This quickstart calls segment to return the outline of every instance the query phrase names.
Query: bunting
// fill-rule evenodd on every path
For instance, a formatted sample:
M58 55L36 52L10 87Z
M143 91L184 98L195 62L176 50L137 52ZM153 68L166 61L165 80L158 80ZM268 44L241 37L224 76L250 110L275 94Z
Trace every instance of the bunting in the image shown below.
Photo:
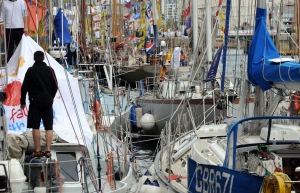
M141 11L137 11L135 15L132 17L136 20L139 19L141 15Z
M150 1L148 5L146 8L146 15L149 20L153 20L152 17L152 4Z
M162 15L161 11L159 11L157 10L161 10L161 9L160 5L161 7L160 2L159 0L156 7L157 7L157 8L156 12L157 11L157 16L158 18L157 25L159 29L162 25L163 24Z
M139 44L138 49L139 50L141 50L144 46L144 42L143 42Z
M128 21L130 19L131 15L130 13L124 16L124 19L125 17Z
M128 2L125 1L125 7L128 9L132 8L131 7L131 2L130 1Z
M139 19L137 23L141 25L142 24L146 24L146 20L144 19Z

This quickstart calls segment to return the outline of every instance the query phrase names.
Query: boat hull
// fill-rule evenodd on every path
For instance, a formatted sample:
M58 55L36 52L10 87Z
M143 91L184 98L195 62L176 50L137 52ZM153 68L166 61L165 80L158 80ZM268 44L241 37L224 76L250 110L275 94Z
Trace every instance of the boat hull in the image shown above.
M226 109L222 111L222 110L215 109L215 113L212 111L213 107L213 99L208 99L204 100L204 106L202 99L190 99L189 103L193 117L192 119L189 114L187 108L187 104L182 103L182 99L166 100L162 99L146 100L141 99L136 102L142 107L143 114L150 112L154 117L155 123L154 127L150 130L144 130L145 134L150 135L160 135L163 128L164 129L167 121L171 120L171 127L173 131L177 128L178 123L178 119L182 111L182 119L181 123L184 131L188 131L194 128L192 122L194 119L196 127L205 119L206 122L214 120L214 116L225 115ZM209 112L203 113L209 109L211 109ZM180 109L176 111L177 107ZM185 106L181 111L184 104Z
M148 77L154 77L156 73L157 75L159 72L159 66L151 65L146 65L142 66L137 66L125 67L121 67L121 71L122 75L121 76L122 80L123 80L129 83L134 83L137 81L139 81ZM169 75L171 71L171 69L170 65L166 65L167 70L165 74Z

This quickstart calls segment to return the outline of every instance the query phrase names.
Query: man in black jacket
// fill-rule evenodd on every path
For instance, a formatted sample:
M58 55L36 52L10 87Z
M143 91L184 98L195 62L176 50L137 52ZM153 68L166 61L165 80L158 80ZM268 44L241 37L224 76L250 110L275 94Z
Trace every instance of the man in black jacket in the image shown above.
M32 67L28 68L22 85L21 92L21 108L24 109L26 104L25 99L28 91L28 98L30 103L29 108L27 123L27 128L32 128L33 137L36 151L30 157L40 157L45 155L47 157L51 157L50 148L52 142L53 130L53 112L52 107L55 96L58 88L56 76L54 70L49 66L43 62L44 58L44 53L41 51L36 51L34 54L34 58L35 62ZM39 129L41 120L42 119L44 127L46 131L46 149L44 153L42 153L40 143L40 133Z

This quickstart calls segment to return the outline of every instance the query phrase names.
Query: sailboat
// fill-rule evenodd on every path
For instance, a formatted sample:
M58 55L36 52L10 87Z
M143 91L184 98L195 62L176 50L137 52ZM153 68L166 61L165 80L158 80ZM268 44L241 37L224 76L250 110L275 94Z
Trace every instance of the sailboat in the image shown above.
M2 105L1 123L3 138L1 138L0 177L0 192L7 192L100 192L123 192L127 191L138 192L138 184L136 181L136 166L135 159L131 156L126 144L119 140L113 133L108 125L102 126L100 109L99 105L100 99L91 96L98 96L102 93L97 88L96 83L94 89L95 95L89 93L90 88L82 74L77 74L65 68L70 64L61 65L40 46L29 37L22 36L23 38L5 69L1 69L1 88L6 94L6 98L2 98ZM59 91L54 100L54 131L55 133L51 147L51 158L31 158L27 156L35 150L31 131L26 126L28 107L23 112L20 108L19 102L20 90L24 76L27 70L33 63L33 53L38 50L42 50L45 54L45 62L53 68L57 76ZM64 50L56 47L51 49L51 51L61 52L56 55L61 57ZM42 131L42 139L41 144L45 146L44 132ZM92 116L92 106L96 116ZM106 114L105 116L116 116L113 114ZM59 39L64 42L63 36ZM93 81L98 79L93 76ZM67 31L63 31L65 35Z
M193 41L198 43L193 45L198 49L194 49L195 58L186 66L179 66L179 58L181 47L175 47L171 60L172 75L168 76L162 81L157 81L159 75L139 81L135 89L139 92L139 96L136 100L134 108L142 109L142 115L137 119L131 117L131 122L141 122L141 126L137 129L143 129L146 134L159 136L169 120L172 124L172 128L177 128L179 117L184 119L182 127L187 131L202 123L216 120L217 117L227 116L228 109L232 107L237 94L233 85L230 81L226 81L225 91L223 96L220 95L221 83L221 77L217 75L217 71L222 49L221 47L216 53L214 60L212 60L212 54L213 50L212 45L213 39L211 36L216 37L217 28L215 23L214 29L210 24L207 28L202 28L201 33L193 36ZM214 63L213 67L214 75L208 79L214 80L212 84L205 82L204 72L208 71L208 67L207 63ZM206 17L207 23L211 24L210 12ZM197 18L197 12L193 12L193 18ZM203 52L199 55L200 50L200 46ZM212 35L204 35L207 29L207 33ZM202 43L206 40L208 41L206 44ZM195 25L193 29L197 28ZM235 109L233 113L236 114Z
M226 124L208 125L202 125L196 130L183 134L172 142L169 136L162 138L167 144L162 146L156 157L153 165L145 177L150 176L152 180L157 180L163 192L203 192L207 191L236 192L290 192L298 190L299 178L299 158L298 154L299 148L299 116L271 116L279 109L283 109L286 103L298 104L298 100L288 101L280 101L283 97L281 86L298 91L300 64L286 59L280 58L266 27L266 1L258 1L256 12L256 30L248 54L248 78L256 81L251 83L257 86L255 91L261 94L272 87L278 89L278 93L264 114L244 119L243 116L228 128ZM258 105L253 114L257 113L262 107ZM289 75L291 79L287 80L285 75ZM261 42L265 43L261 47ZM170 134L170 129L167 134Z

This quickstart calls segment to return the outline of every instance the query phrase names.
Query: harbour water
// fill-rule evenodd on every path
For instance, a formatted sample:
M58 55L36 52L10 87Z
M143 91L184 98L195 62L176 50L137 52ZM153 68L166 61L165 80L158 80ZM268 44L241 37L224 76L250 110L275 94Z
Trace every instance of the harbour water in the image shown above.
M138 166L139 171L137 171L141 174L144 174L151 165L153 162L157 149L158 143L159 145L158 140L150 140L152 141L142 142L134 141L133 146L133 152L136 158L137 163L139 167Z

